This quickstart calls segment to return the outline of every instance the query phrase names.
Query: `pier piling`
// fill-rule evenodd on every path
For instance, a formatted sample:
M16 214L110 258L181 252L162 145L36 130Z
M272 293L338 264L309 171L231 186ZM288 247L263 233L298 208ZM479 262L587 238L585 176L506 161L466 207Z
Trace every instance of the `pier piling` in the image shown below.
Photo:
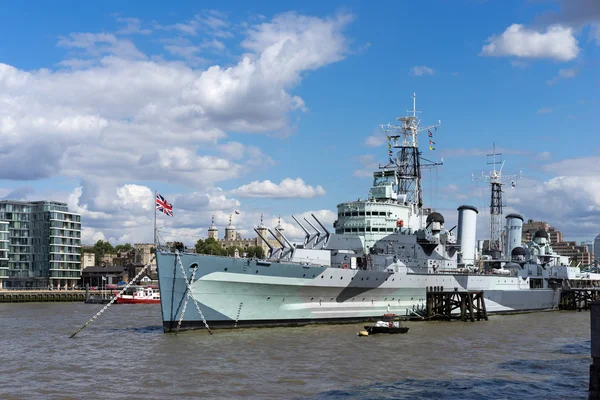
M600 300L590 302L591 330L591 350L592 364L590 365L589 386L589 392L588 399L600 399Z
M432 287L427 290L426 296L427 312L427 319L444 319L448 320L455 319L459 319L463 321L488 320L485 304L484 295L483 291L444 291L443 287ZM459 309L460 313L454 311Z
M578 311L590 309L590 304L595 301L600 300L600 289L596 288L571 288L561 290L561 296L559 306L559 310L576 310Z

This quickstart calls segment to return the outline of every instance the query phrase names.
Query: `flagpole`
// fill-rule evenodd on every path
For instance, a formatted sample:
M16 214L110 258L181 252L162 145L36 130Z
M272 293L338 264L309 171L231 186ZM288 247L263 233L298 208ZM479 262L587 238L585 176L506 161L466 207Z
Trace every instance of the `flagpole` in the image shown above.
M155 188L154 201L155 199L154 212L155 210L154 217L154 244L155 254L157 250L157 229L156 227L157 213L156 209L157 210L156 204L157 192Z

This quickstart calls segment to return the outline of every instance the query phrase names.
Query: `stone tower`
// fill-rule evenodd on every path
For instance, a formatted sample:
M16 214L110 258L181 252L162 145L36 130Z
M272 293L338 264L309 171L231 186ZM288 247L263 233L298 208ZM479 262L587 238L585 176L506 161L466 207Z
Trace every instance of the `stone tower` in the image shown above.
M235 227L232 223L232 213L231 215L230 213L229 224L225 229L225 240L232 240L230 241L236 240L236 229Z
M282 225L281 224L281 219L279 215L278 224L275 228L276 233L276 237L280 240L285 243L284 239L283 238L283 233L284 229Z
M208 229L208 238L213 238L217 240L218 240L218 230L215 225L214 222L214 213L212 217L212 222L209 228Z
M268 237L268 232L267 228L263 223L263 215L261 212L261 217L260 224L257 228L257 230L266 240ZM261 238L261 237L257 235L257 246L259 246L263 248L265 256L267 254L268 254L269 247L267 245Z

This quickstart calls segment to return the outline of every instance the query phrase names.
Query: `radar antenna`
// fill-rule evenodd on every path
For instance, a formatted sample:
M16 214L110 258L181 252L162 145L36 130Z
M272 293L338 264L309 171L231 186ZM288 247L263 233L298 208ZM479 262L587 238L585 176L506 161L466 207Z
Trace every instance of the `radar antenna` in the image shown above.
M497 153L495 147L495 143L493 143L493 153L487 155L487 164L492 166L493 170L486 176L482 171L480 179L490 183L491 190L490 197L490 233L489 250L494 251L499 251L503 249L502 236L502 211L503 207L502 196L502 187L504 183L510 181L513 189L516 185L516 180L523 178L521 170L518 175L503 175L502 172L505 162L502 158L502 153ZM496 168L497 165L501 165L499 169ZM473 182L476 178L472 176Z
M421 179L421 167L434 167L443 164L433 162L424 159L428 164L421 164L421 153L418 147L418 134L441 126L441 120L435 125L420 127L421 120L417 118L416 101L416 93L413 93L413 110L407 111L413 115L396 118L402 125L393 125L389 123L385 125L380 125L382 131L387 135L390 142L389 151L390 163L384 166L380 166L381 169L388 170L395 168L398 181L396 192L397 198L403 197L406 203L413 204L415 215L422 215L423 197ZM399 149L394 158L392 148Z

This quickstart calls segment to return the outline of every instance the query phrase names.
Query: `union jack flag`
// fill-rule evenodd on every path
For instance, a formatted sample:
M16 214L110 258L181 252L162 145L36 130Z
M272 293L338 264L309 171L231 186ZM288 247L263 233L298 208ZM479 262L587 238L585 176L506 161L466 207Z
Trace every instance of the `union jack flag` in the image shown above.
M169 203L164 197L157 193L156 194L156 209L161 212L162 212L167 215L173 217L172 204Z

